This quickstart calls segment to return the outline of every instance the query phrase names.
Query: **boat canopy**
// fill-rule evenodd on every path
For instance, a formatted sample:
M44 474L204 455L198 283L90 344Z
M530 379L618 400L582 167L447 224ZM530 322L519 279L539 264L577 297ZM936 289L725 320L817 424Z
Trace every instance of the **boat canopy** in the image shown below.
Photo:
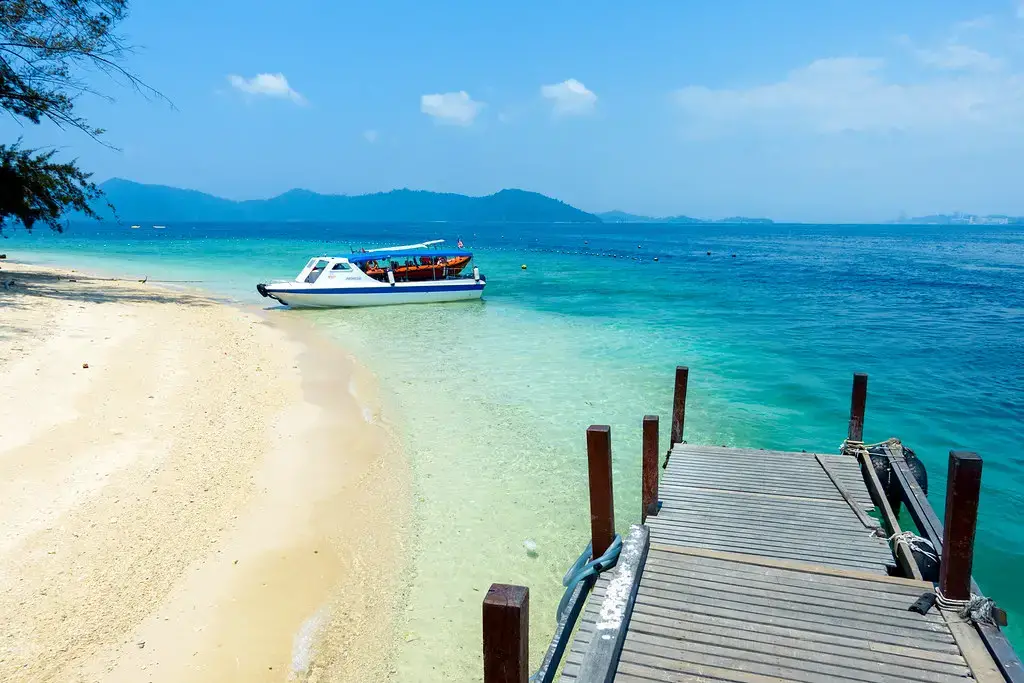
M346 255L345 257L350 263L359 264L366 263L370 261L388 261L406 258L433 258L444 257L449 259L459 257L472 257L472 252L465 250L425 250L421 248L399 248L390 250L379 250L371 252Z

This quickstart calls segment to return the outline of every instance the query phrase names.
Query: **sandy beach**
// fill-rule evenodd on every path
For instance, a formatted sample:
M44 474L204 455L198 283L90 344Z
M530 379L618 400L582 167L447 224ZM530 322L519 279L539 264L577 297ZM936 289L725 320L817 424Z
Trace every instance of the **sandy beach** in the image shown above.
M0 647L0 681L373 681L390 679L409 516L409 470L380 410L374 378L350 356L282 312L248 312L193 293L130 280L110 280L64 270L0 261L0 296L0 546L0 610L5 626Z

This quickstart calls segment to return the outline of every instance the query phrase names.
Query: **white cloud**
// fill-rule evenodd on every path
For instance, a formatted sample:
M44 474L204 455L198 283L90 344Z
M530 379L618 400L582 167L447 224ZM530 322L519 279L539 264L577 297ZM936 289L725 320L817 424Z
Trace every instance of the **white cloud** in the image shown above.
M598 98L596 94L584 86L584 84L571 78L563 82L551 85L545 85L540 88L542 96L552 101L554 106L554 114L559 115L583 115L591 113L594 109Z
M485 104L472 99L468 93L463 91L438 94L426 94L421 96L421 112L430 116L439 122L466 126L471 125Z
M262 73L248 79L238 75L232 74L227 77L229 82L235 89L250 95L259 95L285 99L289 99L298 104L305 104L306 100L301 94L291 88L285 76L281 73L272 74L268 73Z
M992 28L995 22L992 16L986 15L967 20L961 21L954 24L953 29L955 34L962 31L971 31Z
M371 144L375 143L378 139L379 136L377 131L372 129L368 129L363 132L363 136L366 141Z
M700 86L686 87L674 94L677 104L687 116L691 134L702 135L721 133L728 129L792 128L820 133L909 131L918 132L953 132L968 126L977 126L990 131L1021 128L1024 123L1024 76L999 72L975 72L961 75L943 74L940 78L916 83L898 83L885 79L884 60L857 58L818 59L805 67L793 71L782 81L740 89L711 89Z
M982 51L958 43L949 43L937 49L916 49L915 53L919 60L926 65L944 69L957 70L970 70L993 71L1000 69L1003 64L1002 60Z

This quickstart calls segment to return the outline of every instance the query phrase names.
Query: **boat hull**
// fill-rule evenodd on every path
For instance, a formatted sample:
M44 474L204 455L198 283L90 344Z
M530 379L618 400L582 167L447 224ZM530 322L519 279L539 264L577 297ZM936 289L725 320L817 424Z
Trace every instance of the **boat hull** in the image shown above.
M317 308L342 308L408 304L441 303L474 300L481 299L485 283L481 281L448 285L439 283L422 286L405 284L387 285L371 287L319 289L312 288L304 290L285 287L278 288L267 284L260 292L290 307Z

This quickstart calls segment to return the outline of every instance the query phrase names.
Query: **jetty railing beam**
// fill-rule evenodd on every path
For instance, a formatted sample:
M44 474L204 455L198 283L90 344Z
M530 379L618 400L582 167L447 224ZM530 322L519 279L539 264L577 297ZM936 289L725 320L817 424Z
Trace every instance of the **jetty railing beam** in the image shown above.
M688 377L688 366L676 366L671 425L669 451L676 444L682 443L685 423L685 411Z
M867 391L868 375L864 373L855 373L853 377L853 383L851 399L850 419L848 429L848 440L853 441L863 441L863 434L866 405Z
M642 513L641 522L645 523L648 516L656 516L658 512L658 503L659 467L658 463L659 451L659 417L655 415L648 415L643 418L642 429Z
M482 614L484 683L527 683L529 678L529 651L529 591L527 587L504 584L492 584L483 601Z
M611 454L610 427L605 425L592 425L587 430L588 473L591 519L592 557L597 558L603 555L612 543L615 535Z
M944 527L939 586L943 595L950 600L968 600L971 595L971 574L973 562L974 545L983 461L976 453L963 451L951 451L949 455Z

